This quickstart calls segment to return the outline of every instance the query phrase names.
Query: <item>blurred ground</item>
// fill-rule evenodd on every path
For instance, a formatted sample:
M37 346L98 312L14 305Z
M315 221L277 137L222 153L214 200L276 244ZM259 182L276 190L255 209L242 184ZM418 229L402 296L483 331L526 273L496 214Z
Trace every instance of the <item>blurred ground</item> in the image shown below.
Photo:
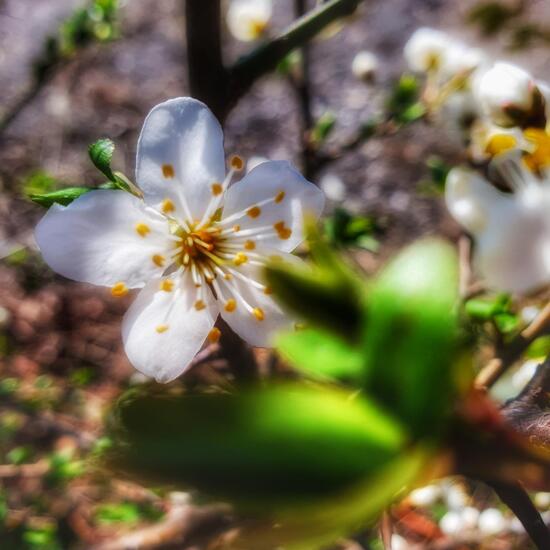
M41 263L32 240L32 228L43 212L21 196L22 182L39 169L67 184L95 184L101 180L87 158L86 147L100 136L110 136L117 144L116 166L131 176L137 135L148 109L162 100L187 93L182 0L129 0L121 11L121 38L111 44L89 47L63 68L0 138L0 292L0 432L0 463L39 462L42 456L61 448L91 448L98 433L103 407L128 385L129 377L139 381L121 351L119 327L128 300L112 300L106 291L62 280ZM314 114L319 117L328 109L338 114L338 124L331 140L338 141L352 134L358 120L366 120L383 105L384 90L403 72L402 46L415 28L425 24L451 31L470 43L481 44L496 56L520 61L540 78L550 77L550 57L542 46L517 55L504 50L505 42L500 38L484 39L463 21L474 2L442 0L371 0L342 33L313 45ZM416 193L418 184L428 176L424 161L434 153L452 161L458 152L453 142L440 130L416 124L394 136L372 140L316 175L317 182L327 173L337 173L347 187L343 205L357 212L377 214L388 219L382 255L421 234L436 232L455 237L458 230L445 213L440 199ZM259 82L231 114L226 124L226 150L247 157L256 155L299 162L299 116L291 87L284 77L272 76ZM2 83L2 110L8 110L29 83L30 63L40 51L44 38L81 2L73 0L0 0L0 79ZM65 484L52 484L52 500L41 506L38 515L69 518L69 529L89 545L103 537L90 509L116 492L88 484L85 491L72 487L68 501L61 504ZM18 492L9 490L14 478L0 468L10 495L18 495L7 507L32 516L37 495L46 485L17 472ZM354 54L363 48L377 53L381 65L374 87L354 79L350 67ZM527 18L550 22L550 5L546 2L528 2ZM292 19L290 0L276 1L275 27L281 28ZM226 37L226 58L234 59L248 48ZM138 502L150 502L161 512L168 505L149 493ZM15 460L8 454L15 448L25 448L25 460ZM506 542L485 548L511 548ZM80 498L89 504L84 513L80 509ZM84 433L92 439L81 442Z

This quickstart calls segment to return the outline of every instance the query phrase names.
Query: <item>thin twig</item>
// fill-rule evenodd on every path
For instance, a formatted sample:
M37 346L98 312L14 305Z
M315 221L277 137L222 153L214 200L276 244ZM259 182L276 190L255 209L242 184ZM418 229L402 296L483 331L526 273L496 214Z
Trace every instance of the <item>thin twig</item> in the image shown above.
M500 351L498 351L496 357L491 360L478 374L475 381L475 386L479 389L487 389L493 386L500 377L515 363L534 340L540 336L550 332L550 303L548 303L533 322Z

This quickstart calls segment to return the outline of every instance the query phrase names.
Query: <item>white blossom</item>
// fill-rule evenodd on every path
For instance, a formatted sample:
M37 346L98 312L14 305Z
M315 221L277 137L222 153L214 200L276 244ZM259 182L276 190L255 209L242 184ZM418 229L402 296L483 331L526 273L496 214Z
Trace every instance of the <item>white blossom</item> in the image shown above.
M508 530L508 523L501 511L495 508L488 508L480 513L478 524L479 531L484 535L489 536L496 535Z
M416 30L405 45L404 50L404 56L410 68L415 71L422 72L426 72L430 70L436 70L443 65L448 51L449 41L448 35L440 31L424 27Z
M474 265L490 287L506 291L521 293L533 291L550 283L550 186L549 178L538 179L518 162L508 160L502 164L502 176L506 178L513 192L504 194L475 172L460 168L453 169L448 176L446 188L446 203L451 214L475 239Z
M486 116L490 118L494 123L504 127L517 126L517 119L516 112L528 114L533 109L537 87L533 77L527 72L515 65L503 62L499 62L479 76L475 86L475 92Z
M352 63L352 72L356 78L367 81L372 80L377 72L379 65L378 59L376 55L369 51L364 50L357 53L354 57Z
M239 40L247 42L259 39L265 32L269 24L272 14L272 0L231 0L227 12L226 20L228 28L232 35Z
M284 161L263 162L230 187L235 172L243 168L243 160L234 156L227 174L221 126L205 105L191 98L177 98L156 106L147 117L138 143L136 181L143 193L143 200L125 191L93 190L65 207L54 205L36 227L36 239L46 262L57 272L71 279L111 287L112 295L123 296L132 288L143 288L124 317L122 331L125 350L132 364L141 372L162 382L170 381L182 373L205 341L219 338L219 330L213 326L219 313L240 336L253 345L267 346L273 331L290 325L290 321L269 295L270 290L261 279L262 266L269 260L300 261L289 253L303 240L302 226L304 213L319 216L324 204L323 193Z

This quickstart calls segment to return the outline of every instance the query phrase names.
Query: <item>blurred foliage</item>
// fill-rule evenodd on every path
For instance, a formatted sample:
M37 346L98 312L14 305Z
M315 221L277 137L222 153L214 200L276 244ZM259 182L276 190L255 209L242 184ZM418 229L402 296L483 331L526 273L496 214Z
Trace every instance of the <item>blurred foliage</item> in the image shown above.
M128 501L119 503L109 503L103 504L97 507L94 515L96 523L104 525L110 525L119 523L130 524L136 524L141 521L157 521L161 519L163 515L163 511L149 503L137 503Z
M525 352L525 356L528 358L533 358L537 359L543 357L548 357L550 354L550 335L544 335L534 340Z
M73 56L76 52L92 43L109 41L117 37L118 31L117 26L118 0L91 0L86 6L78 9L66 20L62 23L57 33L47 38L41 56L34 61L34 72L35 78L39 83L46 78L54 67Z
M436 155L431 155L427 160L425 164L428 170L429 179L421 181L419 184L419 190L424 193L440 195L444 193L446 180L447 176L451 169L451 166L446 163L442 158Z
M471 319L483 322L492 321L498 330L503 334L508 334L517 330L520 326L520 320L517 314L513 310L513 305L511 297L507 294L502 293L492 297L474 298L468 300L465 304L465 311Z
M389 115L397 124L409 124L423 117L426 112L424 105L420 100L420 96L421 88L416 77L408 74L403 74L394 86L388 98L386 107Z
M373 217L358 215L354 215L342 208L336 208L333 213L324 219L324 225L325 233L330 243L337 246L345 247L354 246L375 252L379 249L379 242L375 235L381 228L379 224Z
M318 118L310 132L310 142L314 147L318 147L327 140L334 128L337 120L335 113L331 111L326 111L322 116Z

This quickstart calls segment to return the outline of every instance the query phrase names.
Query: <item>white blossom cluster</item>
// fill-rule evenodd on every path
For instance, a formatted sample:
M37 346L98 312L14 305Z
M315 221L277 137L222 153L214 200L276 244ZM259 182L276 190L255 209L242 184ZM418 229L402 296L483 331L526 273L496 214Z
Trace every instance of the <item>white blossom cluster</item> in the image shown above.
M446 203L451 214L475 240L475 263L478 271L490 288L519 293L531 293L550 284L550 146L549 121L550 88L520 67L504 62L491 62L481 50L470 47L437 30L422 28L413 33L403 52L411 70L425 75L426 83L422 97L430 116L454 132L458 128L466 146L471 167L454 168L446 180Z

